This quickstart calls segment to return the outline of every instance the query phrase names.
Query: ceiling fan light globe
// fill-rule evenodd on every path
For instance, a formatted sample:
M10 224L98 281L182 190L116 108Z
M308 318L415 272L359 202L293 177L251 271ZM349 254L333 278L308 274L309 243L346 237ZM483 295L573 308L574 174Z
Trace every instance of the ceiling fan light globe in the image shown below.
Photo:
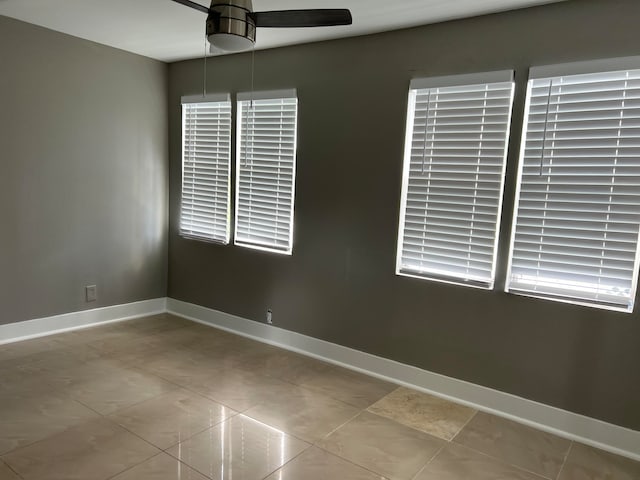
M248 38L234 34L222 33L217 33L209 36L208 40L213 48L227 52L236 52L246 50L252 48L254 44L254 42Z

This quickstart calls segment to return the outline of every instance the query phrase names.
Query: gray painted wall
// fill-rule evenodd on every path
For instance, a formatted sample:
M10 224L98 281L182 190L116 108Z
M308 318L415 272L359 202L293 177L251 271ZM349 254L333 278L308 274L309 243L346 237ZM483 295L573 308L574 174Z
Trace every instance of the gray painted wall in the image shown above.
M167 109L168 68L165 64L0 16L0 219L0 324L91 308L166 296L168 178ZM97 284L99 299L94 303L85 303L84 285Z
M640 304L632 315L510 295L498 289L490 292L395 276L394 272L408 82L414 76L454 74L516 68L517 86L500 246L499 283L503 285L528 66L640 54L638 31L640 4L637 0L580 0L391 33L256 52L255 89L297 88L299 97L299 139L294 251L289 257L183 239L178 236L180 184L180 96L202 91L202 61L189 61L170 65L170 209L169 296L260 321L270 306L277 326L635 429L640 430ZM207 87L210 92L236 92L250 89L250 53L210 60Z

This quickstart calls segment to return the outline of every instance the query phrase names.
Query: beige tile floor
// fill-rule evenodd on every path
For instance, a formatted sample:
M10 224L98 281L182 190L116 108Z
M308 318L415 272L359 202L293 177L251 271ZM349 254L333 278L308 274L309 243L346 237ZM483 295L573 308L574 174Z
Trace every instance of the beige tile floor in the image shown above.
M167 315L150 317L0 346L0 480L334 480L640 480L640 463L604 452L456 404L221 331Z

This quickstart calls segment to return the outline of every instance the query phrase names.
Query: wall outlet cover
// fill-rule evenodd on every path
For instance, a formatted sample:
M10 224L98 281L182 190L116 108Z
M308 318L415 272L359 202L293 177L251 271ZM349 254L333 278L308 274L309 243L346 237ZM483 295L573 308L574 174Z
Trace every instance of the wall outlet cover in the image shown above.
M93 302L97 300L97 286L95 285L90 285L85 287L85 290L86 302Z

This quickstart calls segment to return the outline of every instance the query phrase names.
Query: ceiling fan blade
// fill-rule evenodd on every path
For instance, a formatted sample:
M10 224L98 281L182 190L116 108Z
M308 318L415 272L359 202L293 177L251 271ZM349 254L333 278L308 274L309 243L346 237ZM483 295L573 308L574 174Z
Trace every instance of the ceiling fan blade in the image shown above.
M301 10L265 11L252 13L255 22L257 27L265 27L282 28L335 26L352 24L352 17L349 9L307 9Z
M202 5L193 1L187 0L172 0L175 2L192 8L207 14L211 13L210 12L209 8Z

